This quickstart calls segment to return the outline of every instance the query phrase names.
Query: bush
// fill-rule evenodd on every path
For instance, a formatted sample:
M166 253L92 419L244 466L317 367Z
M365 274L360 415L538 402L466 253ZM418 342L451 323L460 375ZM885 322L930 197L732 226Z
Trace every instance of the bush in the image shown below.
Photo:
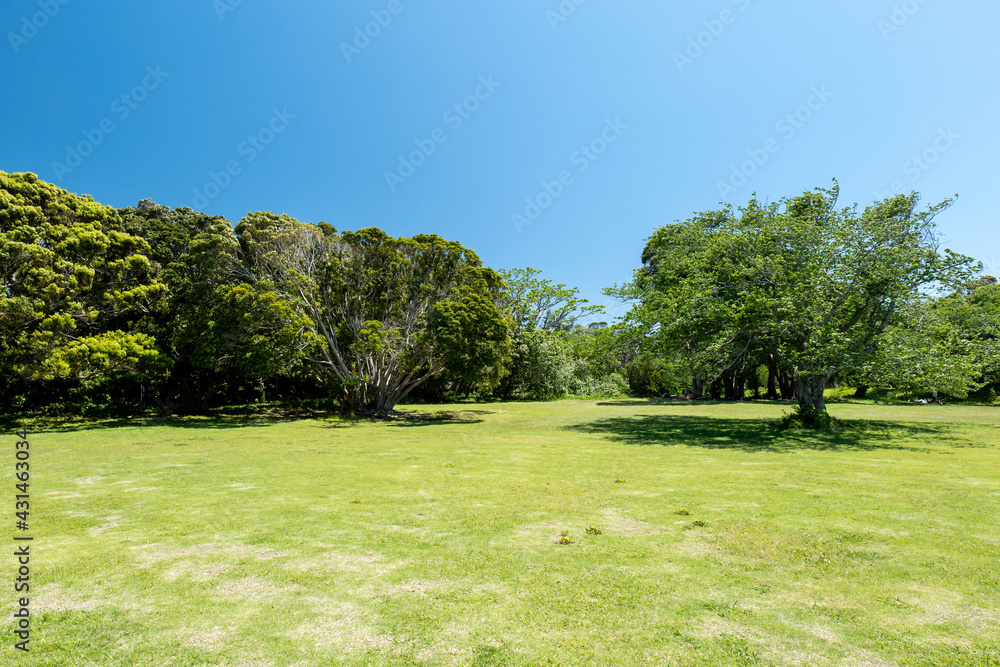
M794 430L809 429L821 430L826 429L840 428L841 424L836 420L825 410L820 411L813 406L804 407L800 406L795 406L790 414L786 414L774 424L780 429L790 429Z
M629 395L629 384L619 373L612 373L603 378L591 377L582 378L573 377L569 383L569 393L578 397L601 398L621 398Z

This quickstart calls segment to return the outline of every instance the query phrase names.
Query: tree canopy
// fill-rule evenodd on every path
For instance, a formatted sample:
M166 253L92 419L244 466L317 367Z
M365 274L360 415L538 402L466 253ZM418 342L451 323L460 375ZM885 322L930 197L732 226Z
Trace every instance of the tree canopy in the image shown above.
M958 398L982 387L1000 388L1000 285L968 258L940 248L935 220L953 200L920 209L918 194L886 198L863 208L838 206L839 188L815 189L768 204L753 198L742 207L723 206L656 229L647 241L632 282L605 292L634 304L626 317L608 326L578 290L545 278L533 267L494 271L463 245L428 233L396 238L375 226L350 232L269 212L250 213L237 223L187 208L171 209L148 200L117 210L27 175L0 173L0 409L107 409L202 413L225 404L301 400L355 414L389 414L400 401L471 397L546 400L568 395L593 397L689 395L741 401L765 385L767 398L796 399L800 419L815 426L827 423L824 391L830 383L890 387L913 393L933 390Z
M148 258L151 250L146 240L127 231L117 211L39 180L34 174L0 174L0 330L3 342L0 351L0 364L26 380L63 378L92 379L117 371L136 369L157 362L159 352L152 337L135 329L137 321L152 312L168 290L158 277L158 266Z
M765 364L785 366L793 372L797 402L806 421L822 419L826 411L823 392L831 378L861 370L878 352L889 327L929 289L960 283L975 271L970 259L939 248L933 219L951 204L951 199L919 211L917 194L882 200L859 211L856 206L837 208L838 185L815 190L768 205L753 199L739 210L731 207L700 214L691 219L656 229L645 248L643 262L632 283L612 292L623 298L639 299L630 316L660 350L682 353L696 372L704 373L711 381L727 373L739 375Z
M493 270L483 267L476 253L432 234L397 239L376 228L340 233L331 227L306 225L288 216L260 213L245 217L237 227L247 271L257 280L271 280L311 324L311 332L319 343L308 360L339 384L344 411L386 413L415 388L448 368L483 378L497 378L509 344L508 322L494 304L495 294L503 282Z

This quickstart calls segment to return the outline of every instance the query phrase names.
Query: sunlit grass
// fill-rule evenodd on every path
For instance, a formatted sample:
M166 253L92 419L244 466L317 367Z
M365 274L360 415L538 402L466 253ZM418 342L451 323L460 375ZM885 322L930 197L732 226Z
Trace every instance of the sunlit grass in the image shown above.
M32 655L16 664L54 665L1000 665L1000 407L832 405L831 411L849 428L827 433L776 431L766 424L788 407L775 404L697 404L629 400L413 407L414 412L445 412L447 419L386 422L199 420L42 431L33 433L34 630ZM0 609L8 620L14 604L9 591ZM12 489L9 465L3 483Z

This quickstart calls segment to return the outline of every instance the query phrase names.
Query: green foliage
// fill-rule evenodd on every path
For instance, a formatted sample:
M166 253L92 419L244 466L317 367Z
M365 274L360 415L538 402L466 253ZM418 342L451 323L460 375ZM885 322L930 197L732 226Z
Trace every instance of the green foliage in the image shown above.
M240 262L239 246L231 224L222 217L205 215L187 208L171 209L144 199L138 206L120 210L127 228L149 240L151 258L164 268L160 276L169 288L169 296L149 320L148 328L168 351L171 362L160 401L168 410L178 406L189 412L205 412L219 394L247 384L258 384L292 371L310 340L304 334L310 323L274 290L274 285L249 274Z
M250 275L270 281L310 324L308 333L318 341L308 360L340 385L342 408L347 412L388 412L411 391L445 371L459 373L471 384L495 384L502 374L501 367L508 349L509 323L494 304L501 282L494 272L483 268L477 255L459 244L430 234L397 239L376 228L340 233L330 227L309 226L285 215L258 213L245 217L237 227L243 263Z
M833 376L857 374L887 346L887 330L920 298L921 290L961 282L974 270L970 259L946 251L939 253L932 220L951 204L950 200L918 212L916 193L879 201L859 212L856 207L837 209L838 187L811 191L766 206L754 199L740 209L729 208L702 213L689 220L660 228L650 238L643 255L643 266L629 285L609 291L620 298L639 300L629 315L629 326L642 333L648 351L683 357L694 375L703 374L709 384L723 382L726 394L740 398L747 377L755 382L760 365L768 366L772 375L791 374L804 421L813 423L824 410L823 389ZM956 387L969 377L959 376Z
M154 361L158 355L153 338L132 331L140 319L154 310L168 289L157 277L158 267L149 259L150 247L144 239L128 232L116 210L99 205L87 196L78 196L39 180L34 174L0 174L0 338L0 368L32 381L59 378L90 380L124 369L136 370Z
M953 291L939 298L925 296L905 305L896 321L887 330L881 344L857 375L856 380L863 384L892 387L902 392L921 394L936 390L939 394L964 399L970 392L993 384L1000 380L1000 288L990 276L961 284Z
M76 339L56 348L39 363L33 377L37 379L75 378L86 381L118 371L135 371L156 366L161 354L155 347L155 340L146 334L138 333L127 334L119 330Z
M502 282L495 272L487 268L470 268L466 283L459 287L461 296L456 299L437 303L433 306L428 322L428 328L433 338L445 352L445 373L470 392L488 393L494 390L508 371L507 366L511 353L509 320L501 315L495 306L496 295L501 290Z
M536 278L542 272L529 268L507 270L499 272L506 286L500 300L499 308L513 319L515 334L539 329L552 332L572 330L580 318L603 312L602 306L589 305L586 299L578 298L578 288L568 288L563 284L553 284L550 280Z
M833 419L826 409L820 409L815 403L805 403L807 404L794 406L791 413L785 415L774 423L778 429L828 429L840 426L839 422Z
M533 400L550 400L564 396L568 393L573 370L571 361L565 339L557 334L541 330L524 331L515 342L515 360L516 366L511 379L512 393L517 396Z
M578 324L579 319L601 313L604 307L587 305L587 300L577 297L578 290L538 278L539 270L527 268L500 272L506 284L498 303L513 323L513 344L506 376L497 386L496 395L505 398L517 397L535 400L549 400L565 396L619 397L628 394L628 384L619 371L617 339L605 323L594 323L585 328Z

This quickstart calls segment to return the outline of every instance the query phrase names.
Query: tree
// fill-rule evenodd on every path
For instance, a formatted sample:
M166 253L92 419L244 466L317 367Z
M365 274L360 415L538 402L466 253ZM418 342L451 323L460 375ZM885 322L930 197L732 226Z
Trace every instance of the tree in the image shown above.
M497 274L484 266L474 252L434 235L419 235L412 238L394 238L375 228L339 233L329 225L306 225L286 215L259 212L245 217L237 227L243 263L253 280L271 280L311 324L311 332L320 342L309 360L338 383L344 413L388 413L405 395L450 367L478 377L496 376L508 346L508 323L492 302L501 281Z
M912 392L928 392L933 390L963 399L973 389L997 383L1000 379L1000 288L993 277L983 277L958 286L955 290L939 298L925 297L907 305L906 310L894 325L887 330L885 340L859 376L865 384L888 386Z
M530 268L503 270L499 272L506 286L500 299L499 307L513 319L515 333L540 329L547 331L570 331L580 318L603 312L603 307L596 305L587 305L588 301L579 297L577 288L567 288L565 284L553 284L550 280L537 278L541 271Z
M995 391L1000 391L1000 284L994 276L982 276L961 286L951 294L940 300L935 306L941 311L941 315L955 327L962 331L971 342L976 354L976 367L980 370L982 383L989 386Z
M162 300L149 325L149 333L157 338L170 359L160 403L165 408L181 407L187 412L205 412L219 394L241 384L260 383L293 370L307 344L308 320L295 314L291 304L280 297L266 281L244 282L238 259L239 247L231 223L221 216L210 216L187 208L175 209L157 205L148 199L120 211L127 230L148 240L151 258L162 267L161 278L169 289L169 296Z
M149 258L150 249L145 240L128 232L116 210L100 205L87 195L75 195L38 179L34 174L0 174L0 335L0 367L19 375L24 381L66 379L91 383L116 372L133 371L157 364L160 356L153 337L135 330L136 322L151 313L166 294L166 287L157 277L158 268Z
M942 284L955 284L973 270L970 259L939 249L933 219L951 204L950 199L920 212L917 193L879 201L859 212L856 206L837 209L838 187L836 181L830 190L820 189L765 206L754 199L738 210L729 207L658 229L648 242L643 256L644 264L631 284L613 291L618 296L640 300L631 314L663 350L684 351L695 370L705 372L710 383L729 372L735 377L756 371L762 360L770 359L792 370L800 415L810 426L827 422L823 392L832 377L859 369L876 354L888 328L923 291Z
M512 353L507 374L497 388L497 394L506 400L515 395L541 400L560 396L568 392L573 370L567 342L560 338L576 329L581 318L602 312L602 306L588 305L588 300L578 297L578 288L569 288L564 284L554 284L551 280L538 278L540 271L530 268L499 271L506 286L496 304L513 322L512 339Z

